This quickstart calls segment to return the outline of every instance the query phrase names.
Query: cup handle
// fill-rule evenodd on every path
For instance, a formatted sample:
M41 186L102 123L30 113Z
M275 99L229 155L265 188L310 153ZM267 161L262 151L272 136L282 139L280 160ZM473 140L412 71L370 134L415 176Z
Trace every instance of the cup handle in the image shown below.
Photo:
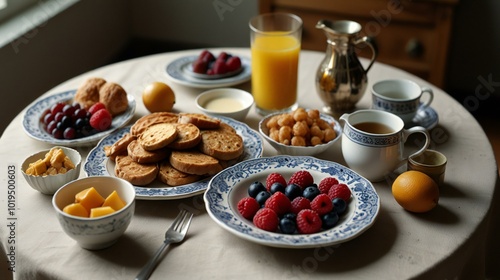
M410 135L414 133L423 133L425 136L425 142L423 146L416 152L403 159L404 160L405 160L410 157L412 157L418 155L422 153L429 147L430 143L430 136L427 130L423 127L419 126L416 126L411 128L403 130L403 143L407 143L406 142L409 136Z
M429 95L429 97L427 101L423 102L422 107L425 108L429 106L433 100L433 90L431 88L427 87L422 87L422 96L424 93L428 93Z

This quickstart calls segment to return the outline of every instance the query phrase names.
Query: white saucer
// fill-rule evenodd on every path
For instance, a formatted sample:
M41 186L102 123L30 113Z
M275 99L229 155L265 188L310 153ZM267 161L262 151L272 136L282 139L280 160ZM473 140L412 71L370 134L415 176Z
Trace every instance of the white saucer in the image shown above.
M438 114L437 113L433 108L429 107L424 108L421 106L417 112L417 113L412 122L412 123L405 125L405 127L421 126L429 130L433 128L438 124L439 120Z

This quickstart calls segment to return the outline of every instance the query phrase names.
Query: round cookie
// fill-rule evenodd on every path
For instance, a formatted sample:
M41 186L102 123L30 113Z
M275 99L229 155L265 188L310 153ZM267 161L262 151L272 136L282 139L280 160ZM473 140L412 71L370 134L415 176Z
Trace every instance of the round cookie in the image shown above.
M167 145L171 143L177 138L178 132L175 124L167 123L159 123L149 127L139 136L138 141L143 148L148 151L152 151L166 147Z

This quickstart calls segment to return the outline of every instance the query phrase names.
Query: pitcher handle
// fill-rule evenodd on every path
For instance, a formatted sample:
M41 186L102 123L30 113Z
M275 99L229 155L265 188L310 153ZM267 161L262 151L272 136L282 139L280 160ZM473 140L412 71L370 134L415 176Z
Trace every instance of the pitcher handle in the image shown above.
M375 61L375 60L378 55L378 49L376 45L376 43L373 38L366 36L364 36L355 41L354 42L355 45L361 44L365 44L369 46L372 51L372 55L371 60L368 66L365 70L365 73L367 73L372 66Z
M411 128L403 130L403 142L405 143L410 135L414 133L423 133L425 136L425 142L423 146L416 152L403 159L404 160L410 157L416 156L421 154L422 153L429 147L430 143L430 136L426 128L420 126L416 126Z

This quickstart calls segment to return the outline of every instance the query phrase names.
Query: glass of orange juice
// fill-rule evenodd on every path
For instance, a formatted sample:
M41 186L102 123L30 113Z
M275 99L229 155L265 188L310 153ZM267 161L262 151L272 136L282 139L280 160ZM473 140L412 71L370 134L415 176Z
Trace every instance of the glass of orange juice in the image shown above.
M249 23L251 36L251 56L252 78L252 93L254 97L257 112L263 115L279 111L287 111L296 109L298 107L297 98L297 84L299 55L301 46L302 24L302 20L296 15L285 13L271 13L259 15L251 19Z

